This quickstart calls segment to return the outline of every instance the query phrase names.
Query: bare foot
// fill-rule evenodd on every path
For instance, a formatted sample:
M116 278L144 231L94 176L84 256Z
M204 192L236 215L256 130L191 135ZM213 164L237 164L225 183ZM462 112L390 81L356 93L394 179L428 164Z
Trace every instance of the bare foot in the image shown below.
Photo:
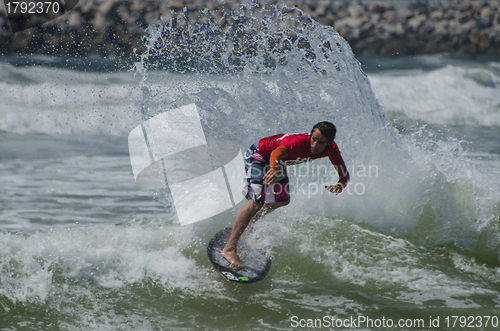
M244 265L238 256L236 252L236 250L229 250L223 249L220 254L223 257L228 261L235 270L246 270L245 266Z

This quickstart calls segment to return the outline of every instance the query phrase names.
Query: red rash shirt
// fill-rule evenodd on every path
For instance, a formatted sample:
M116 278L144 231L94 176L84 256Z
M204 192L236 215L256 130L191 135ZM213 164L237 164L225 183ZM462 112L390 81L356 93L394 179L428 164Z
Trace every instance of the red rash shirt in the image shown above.
M258 144L258 153L263 156L266 160L269 160L272 167L276 168L280 163L288 165L293 165L324 157L328 157L336 169L339 175L339 182L345 187L349 179L349 174L346 166L342 158L337 144L333 142L329 145L320 153L315 155L311 153L310 144L311 133L301 133L299 134L279 134L261 139Z

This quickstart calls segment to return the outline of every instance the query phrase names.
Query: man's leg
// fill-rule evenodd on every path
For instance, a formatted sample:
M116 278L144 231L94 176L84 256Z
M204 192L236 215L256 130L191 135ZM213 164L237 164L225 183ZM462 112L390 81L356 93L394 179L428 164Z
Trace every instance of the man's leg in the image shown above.
M257 221L261 218L270 213L276 209L287 205L290 203L290 199L285 201L264 204L261 209L257 212L250 222L251 226Z
M245 269L243 264L237 255L237 251L236 250L239 239L251 220L258 212L262 207L261 205L250 199L244 207L240 211L237 215L231 232L230 236L226 245L220 253L224 258L230 262L235 269Z
M237 244L242 234L250 222L254 223L259 219L274 210L289 203L289 200L281 202L266 204L262 206L251 199L239 212L235 220L230 236L226 245L220 253L224 258L230 262L235 269L245 269L244 265L239 258L237 254Z

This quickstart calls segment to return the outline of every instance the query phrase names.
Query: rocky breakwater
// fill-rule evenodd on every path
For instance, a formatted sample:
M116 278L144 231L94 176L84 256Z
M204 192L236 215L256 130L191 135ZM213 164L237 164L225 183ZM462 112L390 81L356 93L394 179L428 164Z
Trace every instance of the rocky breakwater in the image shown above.
M405 55L424 53L453 52L471 55L484 54L500 54L500 2L496 0L488 1L434 1L398 1L334 2L320 1L315 4L311 3L309 11L313 17L323 25L331 25L347 40L356 54Z
M377 54L382 55L402 55L444 52L464 53L473 56L479 54L500 54L500 0L482 1L461 0L457 1L418 0L410 1L376 1L310 0L285 0L286 5L298 8L323 25L330 25L347 40L357 55ZM209 10L217 13L220 18L238 4L232 1L204 0L174 0L170 1L142 0L80 0L77 6L65 15L47 23L37 24L26 30L14 33L11 28L5 8L0 5L0 54L34 54L84 56L92 55L126 57L133 57L142 52L144 32L148 25L157 23L162 18L168 20L182 12L187 22L200 20L202 10ZM262 6L274 1L261 1ZM224 25L224 19L219 20Z

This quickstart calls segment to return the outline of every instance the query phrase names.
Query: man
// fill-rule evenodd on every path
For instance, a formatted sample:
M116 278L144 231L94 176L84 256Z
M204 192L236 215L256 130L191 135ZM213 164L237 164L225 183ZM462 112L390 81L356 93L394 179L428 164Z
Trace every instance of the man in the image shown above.
M313 127L311 133L293 134L280 134L264 138L250 147L245 154L245 166L247 174L247 185L245 191L248 202L237 215L230 236L226 245L220 253L236 269L246 269L238 256L236 250L239 239L250 222L254 222L273 210L289 204L290 200L288 185L288 179L285 165L298 164L319 158L328 157L336 169L339 175L339 182L335 185L324 186L328 191L337 195L342 192L349 180L349 174L334 139L336 134L336 128L331 122L320 122Z

